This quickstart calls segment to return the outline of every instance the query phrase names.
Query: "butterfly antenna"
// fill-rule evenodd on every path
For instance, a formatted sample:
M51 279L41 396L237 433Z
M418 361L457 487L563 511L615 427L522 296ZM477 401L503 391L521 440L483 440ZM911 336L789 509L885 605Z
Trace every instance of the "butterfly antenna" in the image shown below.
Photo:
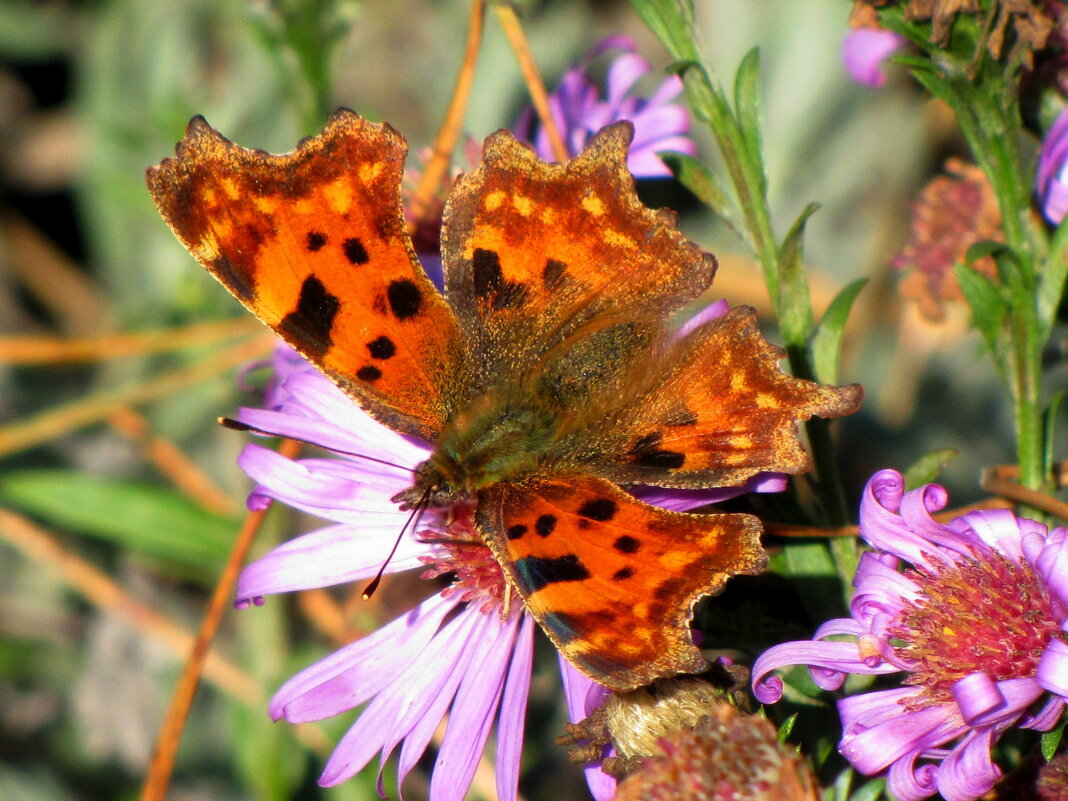
M405 472L411 472L411 468L396 464L385 460L359 453L337 449L305 440L296 439L296 441L321 448L340 455L344 455L369 461L392 467ZM218 417L217 422L222 426L235 431L248 432L266 436L294 439L293 437L255 427L228 417Z
M429 506L429 499L433 487L428 487L419 499L397 537L391 550L374 578L361 593L361 598L365 601L369 600L377 589L384 574L386 568L394 556L405 533L409 528L417 526L422 515Z

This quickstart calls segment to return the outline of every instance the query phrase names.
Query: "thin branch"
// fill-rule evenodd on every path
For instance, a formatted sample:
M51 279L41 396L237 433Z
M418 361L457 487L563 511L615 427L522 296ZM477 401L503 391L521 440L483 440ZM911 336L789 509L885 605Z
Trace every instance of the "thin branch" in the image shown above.
M567 161L570 157L569 151L552 116L549 104L549 96L542 81L536 62L520 21L513 7L509 4L501 2L494 5L499 21L515 55L536 112L550 143L556 161Z
M230 348L205 359L142 383L92 394L76 401L58 406L21 421L0 428L0 457L46 442L90 424L106 420L119 409L180 392L191 384L206 380L255 358L264 356L274 345L276 341L273 335L266 335Z
M451 158L460 135L473 83L484 24L485 0L472 0L469 28L464 59L454 87L448 110L433 144L432 153L409 203L409 209L415 222L427 215L431 199L443 184L451 162Z

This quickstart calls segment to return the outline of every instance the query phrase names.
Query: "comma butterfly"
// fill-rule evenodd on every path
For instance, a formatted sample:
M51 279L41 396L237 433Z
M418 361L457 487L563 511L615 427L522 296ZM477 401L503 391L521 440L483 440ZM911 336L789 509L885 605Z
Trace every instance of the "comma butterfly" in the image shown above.
M442 235L444 293L435 288L412 249L401 204L401 180L407 146L394 130L341 109L322 132L283 156L237 147L196 117L174 156L147 172L148 185L161 213L183 244L234 296L383 424L433 443L433 455L414 472L412 488L397 498L408 505L474 502L479 533L534 617L567 658L596 681L616 690L632 689L659 677L705 669L705 661L691 639L689 620L698 598L721 590L730 575L759 573L766 564L757 518L743 514L682 514L645 504L622 489L639 484L671 488L737 486L761 471L801 473L809 462L794 430L801 419L847 415L859 406L860 387L830 387L792 378L776 367L783 353L760 336L753 310L738 306L718 319L675 331L667 318L710 286L717 263L677 231L673 212L643 207L625 165L632 127L622 122L601 130L578 157L563 164L547 164L505 130L488 137L481 167L457 180L446 205Z

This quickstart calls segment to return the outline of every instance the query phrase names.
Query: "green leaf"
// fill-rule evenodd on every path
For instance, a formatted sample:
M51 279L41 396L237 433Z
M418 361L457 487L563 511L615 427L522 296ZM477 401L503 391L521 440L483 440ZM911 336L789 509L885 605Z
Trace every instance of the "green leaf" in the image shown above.
M760 60L759 49L755 47L748 51L739 66L735 79L735 94L734 101L737 121L749 153L749 158L756 163L761 163L762 147L761 139L762 121L762 95L760 79Z
M994 256L999 255L1009 250L1008 246L1003 243L994 241L984 240L972 244L967 250L963 260L965 264L970 264L978 260L987 256Z
M879 801L885 797L885 778L877 778L872 780L868 781L854 792L848 801Z
M739 237L748 242L746 230L744 225L720 180L703 162L689 155L675 152L666 152L659 155L682 184L707 206Z
M699 60L692 34L694 13L691 0L631 0L631 4L643 21L656 35L676 59Z
M187 576L202 576L223 566L239 522L206 511L178 492L165 488L125 480L70 471L41 469L10 472L0 476L0 502L19 509L51 525L110 542L149 556L164 559L181 567Z
M816 203L809 203L801 213L785 237L779 251L779 265L778 296L776 302L779 319L787 345L802 345L808 340L814 326L806 271L803 259L803 235L808 219L821 207Z
M840 353L844 333L849 314L856 299L869 279L862 278L853 281L839 292L827 309L817 326L811 340L811 348L815 376L820 382L828 384L837 384Z
M1043 269L1040 275L1036 299L1040 341L1045 342L1048 338L1056 316L1057 310L1065 290L1065 283L1068 276L1068 215L1058 226L1053 235Z
M1041 738L1041 743L1040 747L1043 758L1047 761L1051 760L1057 753L1057 749L1062 739L1065 727L1065 723L1062 722L1059 726L1043 734Z
M962 264L957 264L956 271L958 282L971 310L973 324L980 332L994 356L1000 355L999 340L1009 309L998 288L985 276Z
M788 739L798 719L798 713L794 713L787 717L780 726L777 733L777 738L780 743L785 743Z
M950 448L933 450L921 457L910 465L904 472L905 485L907 490L911 490L923 485L935 481L943 469L960 454L958 450Z

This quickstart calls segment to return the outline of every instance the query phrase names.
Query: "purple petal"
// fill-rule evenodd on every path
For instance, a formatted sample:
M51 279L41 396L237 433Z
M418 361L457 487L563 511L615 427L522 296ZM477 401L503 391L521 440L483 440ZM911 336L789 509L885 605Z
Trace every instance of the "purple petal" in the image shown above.
M478 669L470 671L464 676L453 703L448 724L432 774L429 797L431 801L463 801L474 775L496 716L502 692L517 625L517 615L502 625L497 615L484 615L500 625L500 630L484 638L485 648L474 658Z
M681 326L674 335L673 340L678 341L683 339L702 326L722 318L730 311L729 303L723 298L705 307L694 315Z
M842 642L815 642L806 640L790 642L774 646L759 657L752 667L752 682L754 695L763 703L773 703L781 699L783 686L781 679L777 677L764 678L773 671L796 665L808 665L813 679L818 686L826 690L834 690L840 687L849 673L856 673L869 675L897 672L899 668L882 662L870 665L862 659L856 643Z
M972 727L1007 724L1014 722L1022 713L1042 695L1043 689L1034 678L1011 679L995 682L980 672L961 678L951 689L965 722ZM984 678L975 679L976 675Z
M1035 678L1043 688L1064 698L1068 698L1068 644L1058 638L1053 638L1047 646L1040 661Z
M1017 724L1022 728L1027 728L1039 731L1048 731L1058 724L1065 707L1065 700L1057 695L1048 699L1040 710L1032 714L1025 715Z
M517 795L526 708L532 673L533 643L533 617L529 614L523 614L505 684L501 705L497 737L496 766L496 785L499 801L516 801Z
M607 103L611 106L615 107L620 105L628 93L642 77L652 71L652 66L647 60L634 52L625 52L615 59L608 71L606 86Z
M921 754L913 752L898 760L891 765L888 772L887 785L896 801L920 801L934 794L937 790L938 765L924 764L918 767L914 764Z
M872 88L879 88L885 84L886 76L882 68L883 62L905 43L904 38L894 32L882 29L858 28L850 31L843 40L842 55L844 66L851 77L860 84Z
M686 512L701 507L717 503L751 492L769 493L784 491L789 481L784 474L766 472L755 475L739 486L697 490L673 489L640 485L631 489L631 494L648 504L675 511Z
M1036 189L1044 216L1053 224L1059 224L1068 211L1068 183L1065 179L1065 165L1068 160L1068 108L1060 113L1043 140L1036 177Z
M377 429L383 429L381 424L369 418L361 418L362 427L357 429L345 428L301 415L245 407L238 410L236 420L260 430L310 443L343 454L350 454L388 461L398 465L394 470L403 475L410 481L409 471L425 459L429 453L428 449L418 447L401 437L391 438L383 437Z
M1003 773L991 761L991 750L994 739L1000 735L1001 731L994 728L969 732L940 765L937 776L938 791L946 801L973 801L988 792Z
M472 615L461 612L443 628L435 632L431 642L416 652L406 649L405 659L394 661L391 670L383 671L387 683L380 690L339 742L319 778L320 786L334 786L356 775L379 750L384 754L396 743L397 720L426 700L427 696L417 694L416 689L457 668L466 642L470 641L475 622ZM355 689L359 684L346 675L341 677Z
M860 772L871 775L881 772L895 762L910 755L919 754L956 737L968 729L956 714L954 705L944 704L913 711L906 711L894 701L892 709L883 709L878 723L869 727L855 724L847 726L845 723L849 716L843 710L844 703L854 699L844 699L838 703L844 726L844 733L838 749Z
M430 695L430 703L420 710L420 715L410 727L404 739L398 761L398 784L403 783L404 779L419 761L445 717L447 711L452 704L461 682L480 652L480 643L484 641L492 623L488 616L472 610L466 617L470 620L465 625L463 638L457 640L462 646L457 657L449 667L437 691Z
M267 595L325 587L372 578L387 560L399 527L393 528L393 538L388 532L370 527L359 529L350 525L338 525L317 530L290 540L245 567L239 577L235 600L239 605ZM418 568L424 564L420 557L433 551L433 547L405 535L384 571L388 574Z
M361 703L386 687L399 671L397 664L406 664L418 654L433 637L445 616L456 606L456 602L435 595L412 610L372 633L342 648L292 677L276 692L269 705L269 714L275 721L284 717L294 723L321 719L349 709L347 691L354 690L355 704ZM306 697L320 687L335 681L336 696L328 698L319 698L315 706L307 703Z
M569 712L569 720L573 723L580 722L593 712L609 694L608 690L580 672L565 659L562 654L558 654L563 686ZM601 770L599 762L585 766L584 772L588 787L595 801L610 801L614 798L616 787L616 780Z

